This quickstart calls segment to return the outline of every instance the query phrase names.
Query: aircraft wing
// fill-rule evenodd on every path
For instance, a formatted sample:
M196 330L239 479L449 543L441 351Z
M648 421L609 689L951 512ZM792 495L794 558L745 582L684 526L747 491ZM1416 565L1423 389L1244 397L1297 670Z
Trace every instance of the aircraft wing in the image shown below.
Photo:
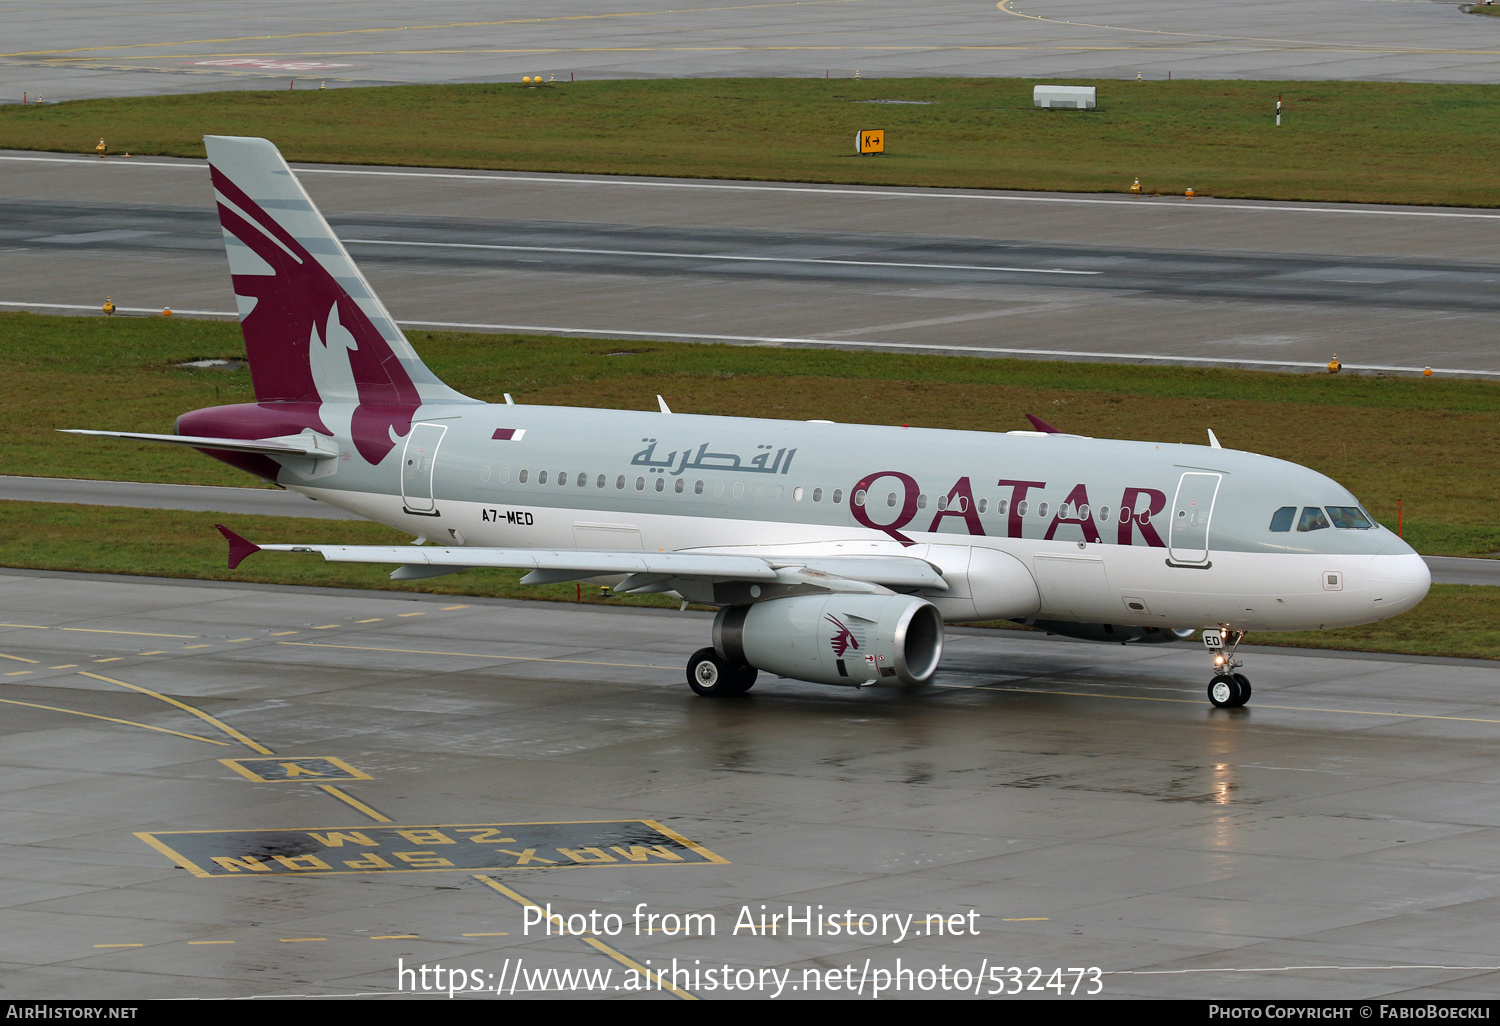
M720 601L715 585L756 584L831 591L878 591L915 588L947 590L948 586L935 566L922 559L900 556L837 556L785 557L720 553L620 551L410 545L384 546L322 544L254 544L220 524L218 528L230 544L229 569L235 569L243 559L260 550L321 554L326 561L400 564L392 579L414 579L481 567L529 569L521 584L546 584L600 577L625 576L615 588L616 592L691 591L702 601ZM736 590L724 591L722 601L733 601Z
M291 436L287 439L250 440L188 435L141 433L80 429L56 429L62 432L88 436L104 437L182 445L202 449L211 449L255 453L277 456L324 460L337 458L338 452L318 448L303 436Z

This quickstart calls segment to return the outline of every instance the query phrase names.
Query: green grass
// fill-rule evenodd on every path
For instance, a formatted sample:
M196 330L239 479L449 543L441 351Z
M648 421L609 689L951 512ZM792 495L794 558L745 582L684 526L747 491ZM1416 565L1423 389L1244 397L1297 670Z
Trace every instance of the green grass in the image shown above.
M1500 86L1416 83L1066 80L1099 88L1100 107L1093 111L1041 111L1031 106L1032 79L693 79L594 81L527 89L519 83L193 94L0 107L0 147L89 153L102 135L116 154L203 156L203 133L268 136L293 160L325 162L927 186L1124 192L1138 176L1146 192L1283 199L1495 206L1492 159L1500 136ZM857 130L885 128L888 153L863 159L852 152ZM857 101L882 98L927 101L924 105L864 105ZM1284 126L1273 125L1276 97L1284 98Z
M473 397L498 402L506 391L529 403L654 410L657 392L678 412L902 424L1000 431L1027 427L1023 414L1034 413L1064 430L1095 436L1200 443L1211 427L1225 445L1287 459L1326 473L1350 487L1380 520L1394 528L1396 503L1403 502L1405 538L1422 552L1436 555L1483 555L1500 550L1500 385L1482 381L1264 372L686 344L416 332L410 338L437 375ZM177 447L58 435L54 428L84 427L170 433L177 413L210 405L252 401L248 372L181 368L175 364L207 357L243 357L238 325L233 323L146 318L58 317L0 313L0 359L8 372L0 392L9 428L0 439L0 473L204 484L252 485L256 482L226 465Z

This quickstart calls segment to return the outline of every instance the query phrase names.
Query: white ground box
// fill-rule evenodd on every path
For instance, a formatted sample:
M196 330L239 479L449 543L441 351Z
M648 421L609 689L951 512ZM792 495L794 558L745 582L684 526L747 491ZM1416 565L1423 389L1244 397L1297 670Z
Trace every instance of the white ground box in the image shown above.
M1096 107L1096 87L1040 85L1033 88L1033 98L1034 106L1042 108L1059 108L1092 109Z

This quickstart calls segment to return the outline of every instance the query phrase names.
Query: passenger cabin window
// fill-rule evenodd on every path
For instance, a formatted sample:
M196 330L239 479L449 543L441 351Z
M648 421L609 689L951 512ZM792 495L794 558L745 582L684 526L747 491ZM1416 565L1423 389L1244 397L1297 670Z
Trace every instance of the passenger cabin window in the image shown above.
M835 489L832 496L832 501L835 505L841 503L843 494L841 489Z
M1305 507L1302 512L1297 528L1298 532L1307 532L1329 528L1330 524L1326 518L1322 509L1318 507Z
M1328 506L1327 512L1335 528L1367 530L1373 528L1373 523L1359 507L1335 506Z
M1294 506L1280 507L1272 516L1269 529L1271 532L1282 533L1290 531L1298 509Z

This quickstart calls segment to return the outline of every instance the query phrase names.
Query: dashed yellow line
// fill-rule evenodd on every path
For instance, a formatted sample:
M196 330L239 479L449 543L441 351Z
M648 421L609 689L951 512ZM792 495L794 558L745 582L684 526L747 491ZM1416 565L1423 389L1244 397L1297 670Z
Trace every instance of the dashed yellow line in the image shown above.
M419 935L413 934L404 934L402 935L388 935L372 936L367 939L374 940L410 939L419 939Z
M4 674L4 676L13 676L28 675L36 671L24 670L26 671L15 671Z
M305 937L303 938L280 938L278 942L285 943L321 942L327 942L327 937Z
M442 607L440 611L451 611L471 608L467 605L452 605L454 606Z
M75 668L80 664L60 664L62 665L52 666L48 669L64 669Z
M151 632L143 632L66 627L56 628L63 631L93 633L100 633L131 636L143 636L188 639L196 639L200 635L187 635Z
M232 940L199 940L195 941L188 941L188 945L231 945L237 943Z
M8 659L21 662L33 664L39 663L41 661L23 657L1 653L0 654L0 658Z

